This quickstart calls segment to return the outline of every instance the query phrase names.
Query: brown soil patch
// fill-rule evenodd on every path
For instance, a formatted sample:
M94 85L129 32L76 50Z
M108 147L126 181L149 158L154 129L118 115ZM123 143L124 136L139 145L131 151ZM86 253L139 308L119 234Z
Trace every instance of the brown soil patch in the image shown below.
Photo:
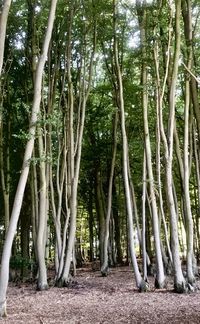
M151 291L147 293L139 293L136 289L134 280L134 276L130 268L126 267L112 269L108 277L101 277L99 272L94 272L88 269L79 269L76 278L77 282L70 288L61 288L52 287L48 291L40 292L35 292L35 286L27 285L21 285L20 287L10 286L8 290L7 305L8 317L0 321L0 323L21 324L21 323L32 324L49 324L54 323L59 324L64 323L75 324L95 324L100 323L104 324L117 323L181 323L187 324L200 323L200 290L194 293L181 295L173 293L172 288L172 282L169 282L168 290L153 290L153 278L150 279Z

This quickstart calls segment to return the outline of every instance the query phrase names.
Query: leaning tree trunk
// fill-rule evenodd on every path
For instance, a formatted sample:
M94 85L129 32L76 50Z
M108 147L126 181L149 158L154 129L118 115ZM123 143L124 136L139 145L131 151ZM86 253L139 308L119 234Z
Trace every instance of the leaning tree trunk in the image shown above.
M114 38L113 47L115 67L116 71L116 83L118 92L117 96L118 100L117 101L120 113L120 117L122 138L122 147L123 169L123 176L125 193L127 214L128 220L129 242L129 246L131 259L134 270L137 288L141 291L146 291L148 287L146 283L142 278L138 265L134 248L135 244L134 238L133 219L132 207L131 194L129 182L128 169L128 146L126 130L125 121L124 98L123 94L123 90L122 75L118 57L118 43L116 35L117 27L116 21L117 13L116 9L117 5L116 4L116 0L113 0L113 16Z
M176 292L182 293L186 291L185 279L184 279L182 271L180 258L179 254L178 225L178 219L174 201L173 188L172 162L173 160L173 137L175 122L176 86L178 73L178 69L180 50L180 24L181 4L181 0L177 0L176 3L175 29L175 50L174 55L172 75L171 80L169 100L169 107L168 132L168 141L169 145L168 148L168 152L166 160L166 177L167 193L167 197L170 214L171 236L172 252L174 268L174 288Z
M73 89L70 60L67 67L68 82L69 90L68 88L69 106L70 110L69 111L69 150L70 164L69 168L70 182L69 204L70 214L70 220L68 240L66 250L65 256L65 260L61 276L58 279L58 285L61 286L68 284L70 277L70 267L75 240L76 228L77 206L78 183L79 179L80 165L82 149L82 144L86 110L86 106L91 89L93 72L94 58L96 50L96 22L94 17L93 42L93 48L89 60L88 64L83 60L82 80L80 88L80 108L81 110L79 122L77 124L76 135L77 133L76 143L74 143L75 126L74 119L74 98ZM68 58L71 58L71 46L70 42L73 12L71 7L70 13L69 40L67 54ZM86 71L87 68L88 74Z
M9 263L11 252L12 245L16 230L23 199L25 188L27 181L34 144L35 139L36 125L37 122L41 99L42 77L52 32L55 15L57 0L52 0L49 14L48 23L47 29L43 45L42 53L39 59L35 78L34 95L33 102L32 111L29 130L29 139L26 145L23 162L22 168L16 192L12 211L10 221L9 227L7 233L3 250L1 265L0 280L0 316L6 316L6 294L8 285L9 271Z
M38 144L39 148L40 166L40 180L39 209L38 222L37 245L37 253L38 259L39 273L37 283L37 289L40 290L44 290L48 289L47 276L47 271L45 261L45 249L44 238L47 225L47 199L46 201L47 193L46 168L46 167L44 159L44 148L42 134L40 128L38 131Z
M6 35L7 21L10 8L11 4L11 0L4 0L1 7L0 12L0 85L1 83L1 78L3 63L4 57L5 39ZM0 151L1 157L0 156L1 173L2 185L4 202L5 212L5 231L7 231L9 223L9 193L7 189L6 189L4 172L3 169L3 149L2 147ZM0 130L1 144L2 146L3 137L2 124L3 126L2 111L0 111ZM9 169L8 171L8 176L9 174Z
M146 154L144 149L143 166L143 183L142 202L142 243L143 269L143 278L146 282L147 280L147 259L146 242L146 187L147 187L146 183L147 179L146 174Z
M159 69L159 57L158 52L159 52L157 43L155 43L154 46L154 57L156 72L156 129L157 127L156 135L156 139L157 143L156 148L156 163L157 177L159 200L159 211L160 209L161 220L163 223L165 237L167 250L169 258L169 259L166 265L167 267L166 272L172 270L170 269L172 266L173 262L170 244L168 236L168 232L167 227L164 210L163 201L163 195L161 181L161 149L161 130L160 111L162 108L162 98L161 89ZM165 84L164 83L164 87L163 90L165 88Z
M190 77L186 72L185 89L185 99L184 122L184 188L185 208L186 224L187 256L187 276L189 284L194 284L195 280L193 269L193 253L194 255L193 246L193 220L192 215L190 198L189 179L189 172L190 174L189 165L189 149L188 151L189 143L189 115L191 103L190 90ZM192 39L193 41L192 32L192 28L191 5L190 0L186 1L182 1L182 9L185 27L185 34L187 50L187 66L188 70L191 70L192 64Z
M1 8L0 19L0 76L1 76L3 64L4 53L5 41L6 33L7 21L10 8L11 2L11 0L4 0Z
M165 285L165 277L161 249L160 234L159 225L158 212L155 193L154 175L153 174L152 157L150 139L148 120L148 103L147 80L147 67L145 63L147 59L145 43L146 43L145 26L147 20L145 7L143 9L137 1L138 13L138 17L140 28L141 41L142 51L142 57L143 61L142 66L142 85L143 89L142 96L143 116L144 130L144 137L146 157L146 162L150 194L151 198L152 218L155 247L156 260L157 270L156 276L155 283L156 288L163 288Z
M107 211L105 223L105 233L104 237L103 256L103 263L101 267L101 272L102 276L107 276L108 272L108 253L109 233L109 227L111 215L112 201L112 193L113 181L115 165L116 156L117 148L117 134L118 116L118 112L115 113L115 114L113 130L113 152L111 164L110 176L109 181L108 196Z

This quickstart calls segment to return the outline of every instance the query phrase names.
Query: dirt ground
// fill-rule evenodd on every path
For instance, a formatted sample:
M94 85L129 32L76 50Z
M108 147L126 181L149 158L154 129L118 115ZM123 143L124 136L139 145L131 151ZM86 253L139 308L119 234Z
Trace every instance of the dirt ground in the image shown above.
M151 292L143 293L139 293L136 289L132 270L128 267L113 268L108 277L101 277L99 271L94 272L90 269L79 269L77 273L76 282L71 288L62 288L51 287L48 291L40 292L36 292L34 285L10 286L8 290L7 304L8 318L0 320L0 324L6 323L15 324L24 323L29 324L49 324L54 323L59 324L64 323L75 324L120 323L183 323L185 324L200 323L200 291L193 293L181 295L173 293L172 283L169 279L168 290L154 290L153 285L153 277L150 281Z

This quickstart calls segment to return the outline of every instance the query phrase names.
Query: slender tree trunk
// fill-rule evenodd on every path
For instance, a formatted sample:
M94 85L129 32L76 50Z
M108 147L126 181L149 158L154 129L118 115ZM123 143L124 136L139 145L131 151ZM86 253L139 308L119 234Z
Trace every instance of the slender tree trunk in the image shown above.
M46 33L43 46L42 53L38 62L35 81L34 94L31 119L30 122L29 135L29 139L26 145L21 173L16 192L12 211L11 215L10 222L5 242L2 256L0 278L0 316L6 316L6 295L8 283L9 271L9 263L11 252L12 245L16 230L19 216L21 209L24 193L25 188L29 172L30 164L30 158L31 160L34 145L36 126L39 111L40 107L41 98L42 76L47 55L47 53L52 33L53 26L57 2L57 0L52 0L51 5Z
M190 102L191 104L190 95L190 76L186 74L185 87L185 100L184 123L184 190L186 222L186 226L187 254L187 275L188 281L191 285L195 282L195 278L193 272L193 228L193 221L191 207L190 196L189 179L190 175L189 164L189 122ZM183 14L185 26L185 30L187 50L187 68L191 71L192 61L192 30L191 5L190 0L187 1L183 0L182 2Z
M117 193L116 190L115 179L114 177L113 184L113 210L112 208L113 213L114 225L115 233L114 238L115 236L116 254L116 260L118 264L122 264L123 262L123 255L121 243L121 232L119 208Z
M77 137L75 145L74 142L74 120L73 122L74 115L73 111L74 107L73 91L71 71L71 65L70 67L71 57L71 47L70 43L71 35L71 21L73 17L73 12L70 8L70 20L68 45L67 49L68 65L67 69L68 81L68 87L69 85L68 94L69 99L68 106L70 107L69 114L69 135L70 139L69 143L70 171L69 169L70 183L70 224L69 233L66 251L66 255L62 273L61 277L59 279L59 286L66 285L69 281L69 277L70 267L74 246L76 229L77 207L78 179L79 180L80 165L82 149L82 144L84 127L85 119L86 107L87 101L90 93L92 82L94 60L94 56L96 51L96 22L94 18L93 41L93 48L90 57L88 65L84 61L83 72L82 70L83 76L81 87L81 112L80 121L78 124ZM87 67L88 71L88 75L86 72L86 67ZM86 83L86 74L88 78Z
M123 176L125 193L127 214L128 220L129 242L129 246L132 264L133 266L136 280L136 284L139 290L144 291L148 288L140 273L136 257L135 250L134 231L133 226L133 222L132 205L130 187L129 183L128 168L128 145L126 132L125 121L124 101L123 92L123 87L121 70L119 62L118 53L118 43L116 35L117 25L116 16L117 18L117 1L113 0L113 17L114 37L113 48L115 65L116 71L117 95L118 100L117 101L119 106L122 138L122 142L123 168Z
M179 257L178 222L177 215L175 207L173 191L172 160L173 162L173 137L175 121L176 87L178 71L178 64L180 52L180 24L181 4L181 0L177 0L176 5L175 28L175 48L173 66L172 76L170 88L169 104L170 112L169 110L168 129L168 141L169 145L168 154L166 161L166 175L167 193L167 197L170 214L171 233L172 251L173 260L174 268L174 285L175 291L181 293L186 291L185 282L182 271L181 266L180 255Z
M105 221L104 204L103 200L104 198L104 194L102 197L103 191L102 189L101 176L100 172L97 168L96 173L96 179L95 183L96 189L95 188L96 196L96 209L98 218L99 226L99 245L100 259L100 263L102 267L104 260L104 247L105 229Z
M5 41L6 33L7 21L10 8L12 0L4 0L2 4L0 15L0 78L1 76L3 64L4 53Z
M112 193L113 181L115 164L117 148L117 133L118 117L118 113L116 110L114 121L113 128L113 153L112 157L110 174L109 183L108 194L107 211L105 223L105 234L104 238L103 255L103 263L101 267L101 270L102 276L107 276L108 270L108 253L109 227L111 215L112 203Z
M143 261L143 278L146 282L147 280L147 262L146 257L147 253L146 248L146 185L147 187L146 180L147 182L146 173L146 154L144 149L143 167L143 184L142 203L142 243Z
M45 246L44 242L45 234L47 223L47 210L46 199L47 193L46 170L46 165L44 160L45 152L44 154L43 139L41 134L41 130L39 130L38 135L40 166L40 186L39 193L40 191L39 200L39 217L38 222L37 245L37 252L39 269L39 273L37 285L37 289L40 290L44 290L48 289L47 277L47 273L45 261Z
M155 192L155 188L153 171L152 162L152 157L150 139L148 121L148 104L147 81L147 75L146 58L147 60L146 53L146 49L145 44L146 40L145 29L145 25L147 20L146 15L146 8L138 8L138 16L140 28L141 41L142 49L142 57L143 61L142 66L142 82L143 90L142 94L143 114L144 132L144 136L146 155L146 159L148 178L150 195L151 199L152 216L154 237L157 269L156 279L155 280L155 284L156 288L163 288L165 285L165 280L164 269L162 259L160 239L159 223L157 206ZM136 6L140 6L139 2Z

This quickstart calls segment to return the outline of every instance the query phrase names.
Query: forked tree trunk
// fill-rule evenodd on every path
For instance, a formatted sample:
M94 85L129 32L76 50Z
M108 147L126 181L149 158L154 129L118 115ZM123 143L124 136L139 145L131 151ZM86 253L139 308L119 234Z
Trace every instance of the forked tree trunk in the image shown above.
M176 89L178 70L179 59L180 53L180 24L181 4L181 0L176 0L175 29L175 48L172 73L170 89L169 104L168 134L168 152L166 160L166 175L167 193L167 197L170 214L171 235L172 251L174 270L174 288L176 292L182 293L186 291L185 279L184 279L182 271L180 258L179 253L179 240L178 225L178 221L173 192L173 179L172 172L173 150L173 136L175 124L175 119Z
M40 108L41 97L42 79L43 72L48 50L49 45L52 33L53 26L55 15L57 0L52 0L49 14L48 23L41 56L40 57L38 62L35 80L34 93L33 103L29 131L29 139L26 145L23 162L22 168L16 192L12 211L8 230L3 250L1 265L0 280L0 316L6 316L6 294L8 285L9 271L9 263L11 252L12 245L16 230L23 199L25 189L29 172L30 162L32 155L34 145L36 128L36 124L38 119L38 115Z
M145 42L146 44L145 25L147 21L146 16L146 9L141 7L137 1L138 13L138 17L140 28L140 32L142 51L142 57L143 61L142 66L142 84L143 88L142 97L143 115L144 131L144 137L146 156L146 160L148 179L150 195L151 199L152 219L154 237L155 247L156 261L157 269L155 281L155 288L163 288L165 285L165 277L163 263L162 258L160 236L159 223L158 212L155 193L155 188L153 171L152 160L151 145L150 140L148 120L148 101L147 78L147 67L145 62L147 61Z
M168 232L167 228L165 215L164 211L163 200L162 183L161 178L161 130L160 111L162 108L162 101L161 86L160 81L159 66L158 43L154 44L154 58L156 70L156 84L157 82L156 91L156 129L157 127L156 135L156 139L157 143L156 148L156 162L157 178L159 198L159 210L164 229L167 251L168 252L169 260L166 265L167 265L167 267L166 271L170 270L172 269L170 269L173 263L172 255L170 245ZM161 248L162 250L162 245Z
M129 182L128 169L128 145L126 132L124 103L123 90L122 77L121 70L118 57L118 42L116 36L117 26L116 22L117 12L117 1L113 0L113 20L114 38L113 47L114 57L116 72L116 79L118 94L118 98L117 102L119 107L120 115L121 128L122 138L122 145L123 167L123 175L125 194L128 223L129 245L131 259L134 270L135 277L137 286L140 291L145 291L149 288L146 283L142 278L138 265L135 252L134 230L133 225L133 218L132 207L131 194Z
M65 256L65 261L63 267L62 273L58 281L58 285L61 286L68 284L70 277L70 267L75 240L76 227L77 209L77 202L78 186L80 167L82 148L83 133L84 129L86 108L87 101L90 93L92 82L94 60L94 56L96 51L96 22L94 17L94 21L93 48L90 57L88 65L84 61L83 65L82 76L82 80L80 88L80 99L81 101L80 106L81 112L80 119L77 126L76 133L77 134L76 143L74 143L75 126L73 108L74 110L74 98L71 71L71 60L68 60L67 72L68 78L68 83L69 91L68 89L69 105L70 110L69 113L69 138L70 136L69 145L70 168L69 172L70 180L69 198L70 220L69 233L66 251ZM69 41L67 49L67 53L68 59L71 59L71 47L70 43L73 12L71 7L70 12L70 20L68 40ZM86 73L86 68L88 69L88 73ZM86 83L86 75L88 79Z

